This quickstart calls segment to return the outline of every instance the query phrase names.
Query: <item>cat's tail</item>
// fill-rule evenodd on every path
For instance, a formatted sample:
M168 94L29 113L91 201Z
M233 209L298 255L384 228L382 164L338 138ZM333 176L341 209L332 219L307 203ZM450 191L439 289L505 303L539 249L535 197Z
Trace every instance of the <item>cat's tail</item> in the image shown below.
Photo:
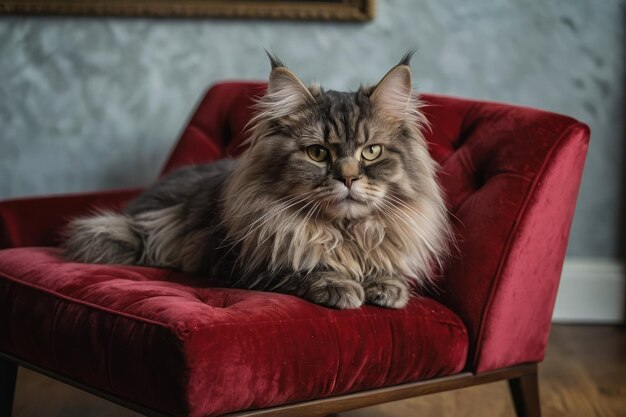
M103 211L91 216L73 219L64 230L64 247L66 257L73 261L85 263L114 264L135 264L139 261L143 248L143 241L141 237L133 227L132 219L129 215Z

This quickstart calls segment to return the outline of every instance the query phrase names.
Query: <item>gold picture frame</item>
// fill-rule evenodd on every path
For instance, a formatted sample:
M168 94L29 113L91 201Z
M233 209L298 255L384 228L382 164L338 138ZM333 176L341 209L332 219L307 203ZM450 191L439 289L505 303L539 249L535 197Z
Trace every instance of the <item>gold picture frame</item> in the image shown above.
M375 0L316 0L308 1L288 0L284 1L224 0L0 0L0 15L70 15L103 16L187 17L202 18L236 18L259 19L314 20L337 21L367 21L373 19L375 11Z

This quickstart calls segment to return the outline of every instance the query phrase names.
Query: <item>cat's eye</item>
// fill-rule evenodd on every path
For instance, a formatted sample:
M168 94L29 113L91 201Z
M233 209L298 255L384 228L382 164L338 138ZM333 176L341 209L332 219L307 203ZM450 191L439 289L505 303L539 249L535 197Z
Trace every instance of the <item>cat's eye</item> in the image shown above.
M382 146L380 145L372 145L365 147L362 151L362 156L365 160L370 161L372 161L378 158L379 158L382 153Z
M311 159L317 162L322 162L328 159L329 155L329 154L328 150L324 147L320 145L311 145L306 148L307 154Z

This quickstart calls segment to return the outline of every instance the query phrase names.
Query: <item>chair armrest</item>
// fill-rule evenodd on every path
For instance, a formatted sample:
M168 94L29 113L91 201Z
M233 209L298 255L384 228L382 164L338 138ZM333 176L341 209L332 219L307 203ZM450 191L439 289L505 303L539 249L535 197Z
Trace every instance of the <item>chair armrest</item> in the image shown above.
M14 247L37 246L55 246L59 244L61 228L73 217L89 213L95 209L102 208L116 210L120 208L131 199L140 193L141 189L127 189L125 190L112 190L89 193L81 193L55 196L35 197L8 200L0 202L0 249Z
M571 118L539 110L501 104L433 97L440 111L455 111L460 117L456 135L450 135L450 142L439 141L443 172L441 180L456 219L459 251L442 279L440 300L458 314L467 325L471 343L468 368L477 373L523 363L542 361L545 352L552 314L589 140L589 128Z

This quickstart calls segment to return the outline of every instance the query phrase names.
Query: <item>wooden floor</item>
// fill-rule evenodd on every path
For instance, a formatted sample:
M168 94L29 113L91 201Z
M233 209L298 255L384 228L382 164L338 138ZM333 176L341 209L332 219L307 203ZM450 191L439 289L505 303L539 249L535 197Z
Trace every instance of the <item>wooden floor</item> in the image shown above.
M626 328L599 326L560 326L553 327L546 359L540 367L540 383L543 417L606 417L626 417ZM411 416L430 417L485 417L514 416L506 382L500 382L451 392L438 394L342 413L339 417L407 417ZM136 417L140 415L93 396L24 369L20 369L13 417Z

